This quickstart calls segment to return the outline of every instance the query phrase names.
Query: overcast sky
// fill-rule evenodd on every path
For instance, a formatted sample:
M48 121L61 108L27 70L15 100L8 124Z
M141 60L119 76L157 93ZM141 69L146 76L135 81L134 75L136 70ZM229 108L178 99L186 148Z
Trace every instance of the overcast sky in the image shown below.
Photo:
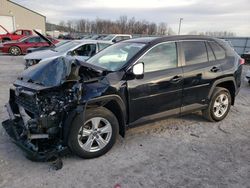
M158 22L166 22L177 33L179 18L184 18L181 31L182 34L186 34L192 31L204 32L205 31L228 31L235 32L239 36L250 36L250 4L249 0L31 0L12 0L20 4L38 12L46 16L48 22L57 23L62 20L86 18L92 20L96 18L110 19L113 20L117 19L122 15L126 15L129 17L134 17L137 19L144 19L148 21Z

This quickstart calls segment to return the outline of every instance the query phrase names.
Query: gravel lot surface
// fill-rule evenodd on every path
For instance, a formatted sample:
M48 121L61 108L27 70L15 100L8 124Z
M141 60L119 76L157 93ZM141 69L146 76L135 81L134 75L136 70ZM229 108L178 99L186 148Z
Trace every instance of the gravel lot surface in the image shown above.
M217 123L212 123L208 122L201 117L199 113L195 113L185 116L177 118L170 118L159 121L128 130L125 139L119 138L113 149L104 156L96 159L84 160L72 155L67 156L63 158L64 165L62 169L57 171L53 170L50 163L42 163L32 162L25 158L21 150L13 144L1 126L0 128L0 187L22 188L51 187L65 188L74 187L89 188L91 187L106 188L111 188L118 184L123 188L151 187L188 187L192 188L213 187L250 188L250 87L243 78L242 88L236 100L236 105L231 110L227 118L221 122ZM24 63L22 57L18 57L0 56L0 121L6 120L7 114L3 106L8 101L8 90L14 80L24 67ZM245 65L244 72L249 68Z

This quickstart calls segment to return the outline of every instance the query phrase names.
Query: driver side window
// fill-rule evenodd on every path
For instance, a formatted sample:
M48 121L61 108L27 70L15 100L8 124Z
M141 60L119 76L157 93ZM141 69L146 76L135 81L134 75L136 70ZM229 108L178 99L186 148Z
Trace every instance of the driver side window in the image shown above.
M176 43L172 42L170 43L165 43L159 44L154 47L145 54L139 61L144 63L145 71L146 72L151 72L169 69L170 68L174 68L178 66L177 56Z
M94 55L96 52L96 44L87 44L83 45L74 50L74 54L77 56L86 56L90 57Z

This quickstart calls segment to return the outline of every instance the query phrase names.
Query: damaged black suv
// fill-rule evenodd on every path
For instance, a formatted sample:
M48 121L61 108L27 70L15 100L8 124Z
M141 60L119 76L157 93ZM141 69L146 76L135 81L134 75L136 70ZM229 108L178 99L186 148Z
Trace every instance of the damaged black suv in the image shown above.
M6 105L10 118L2 123L4 128L13 139L15 143L27 152L29 158L35 160L47 160L53 157L62 155L69 150L83 158L93 158L103 155L112 148L119 134L124 136L127 127L149 119L172 115L181 115L185 113L201 110L205 118L211 121L220 121L226 117L231 105L233 105L241 84L241 75L243 62L233 49L221 40L207 37L195 36L174 36L159 38L143 38L127 40L110 46L94 56L85 63L74 59L61 58L41 63L24 71L14 83L14 88L10 89L10 102Z

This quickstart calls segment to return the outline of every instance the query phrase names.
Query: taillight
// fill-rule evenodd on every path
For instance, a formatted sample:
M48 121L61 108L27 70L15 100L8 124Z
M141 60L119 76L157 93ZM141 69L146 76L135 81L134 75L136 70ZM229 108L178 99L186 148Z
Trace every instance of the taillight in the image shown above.
M245 59L241 58L240 57L239 64L241 65L245 64Z

